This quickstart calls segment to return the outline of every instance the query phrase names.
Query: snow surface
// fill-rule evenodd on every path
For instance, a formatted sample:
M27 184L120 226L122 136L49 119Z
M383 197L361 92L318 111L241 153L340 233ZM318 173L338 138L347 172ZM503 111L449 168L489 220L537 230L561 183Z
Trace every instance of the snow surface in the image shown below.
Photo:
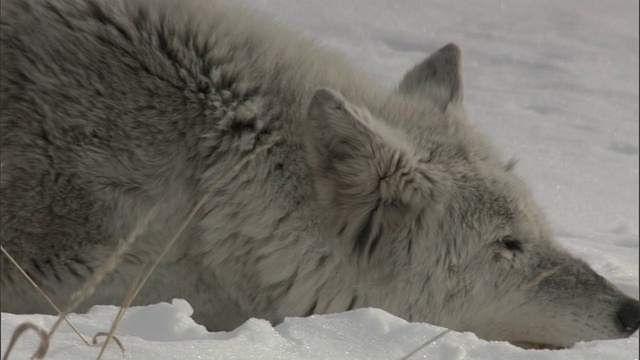
M172 304L165 303L129 309L117 332L118 339L126 346L125 358L145 360L170 359L247 359L360 359L381 360L400 359L445 330L428 324L410 323L378 309L367 308L344 313L303 318L290 318L274 328L266 320L252 319L231 332L210 333L191 319L192 309L185 300L174 300ZM556 359L562 360L585 359L630 359L637 355L638 338L582 343L569 350L524 350L503 342L489 342L478 339L474 334L450 332L409 359L469 360ZM100 349L84 345L68 326L64 325L52 338L48 358L66 360L95 359ZM118 309L114 306L96 306L87 314L69 316L70 321L84 334L90 336L109 329ZM15 315L2 313L2 343L7 342L14 327L20 323L29 320L49 330L56 317L43 315ZM15 359L27 359L37 347L37 337L28 332L11 355ZM123 353L112 343L103 359L121 359Z
M235 0L311 37L347 56L355 65L376 75L384 83L392 88L408 68L451 40L462 48L466 106L471 120L493 139L506 156L517 156L520 160L516 170L527 179L561 243L628 294L638 299L639 227L639 164L639 87L638 0L511 0L458 1L380 0ZM180 299L170 303L130 309L116 333L126 347L126 359L399 359L444 330L427 324L409 323L377 309L362 309L340 314L289 319L274 328L264 320L252 319L232 332L210 333L190 319L191 307ZM628 339L582 343L564 351L522 350L506 343L481 341L472 334L450 332L412 357L434 359L638 359L638 332ZM85 346L65 324L52 339L48 358L69 360L96 358L99 349ZM100 306L83 315L72 315L70 319L87 337L109 328L117 308ZM49 327L55 318L42 315L15 315L2 313L1 345L3 353L14 327L26 320ZM31 332L20 340L11 358L28 359L38 342ZM112 345L105 358L122 358L118 348Z

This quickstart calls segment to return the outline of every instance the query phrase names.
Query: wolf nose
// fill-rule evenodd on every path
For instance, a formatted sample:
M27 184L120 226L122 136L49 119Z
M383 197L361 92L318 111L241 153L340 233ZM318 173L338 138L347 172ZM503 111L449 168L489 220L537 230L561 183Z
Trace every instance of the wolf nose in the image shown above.
M622 326L629 335L633 334L640 326L640 302L636 300L632 299L626 299L621 305L616 314Z

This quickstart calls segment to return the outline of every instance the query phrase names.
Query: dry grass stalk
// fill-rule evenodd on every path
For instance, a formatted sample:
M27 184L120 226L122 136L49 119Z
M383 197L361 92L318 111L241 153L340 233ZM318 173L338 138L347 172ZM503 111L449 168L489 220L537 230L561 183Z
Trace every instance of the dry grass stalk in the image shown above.
M75 327L70 324L66 317L70 313L83 301L93 293L96 287L102 280L105 276L113 270L122 256L129 248L153 215L154 211L150 211L143 222L139 222L126 239L118 247L98 270L84 283L82 287L71 296L70 303L64 311L61 311L46 294L26 273L7 251L2 246L2 251L27 279L54 308L59 313L59 317L51 328L48 333L40 328L31 323L23 323L14 331L10 345L5 353L3 360L7 359L15 341L23 334L26 329L32 329L38 332L42 340L38 349L32 358L37 359L41 359L47 354L49 343L49 339L64 319L70 326L83 340L87 345L91 345L80 333Z
M126 311L137 296L157 267L169 251L197 213L208 200L213 192L213 188L195 205L172 238L166 245L161 253L147 272L142 281L138 281L141 273L143 269L141 268L136 278L132 283L131 288L126 297L120 310L117 315L109 334L112 337ZM270 148L278 142L280 137L276 136L263 145L254 149L255 150L241 159L228 174L230 175L225 180L230 181L240 170L243 166L262 152ZM100 360L110 338L108 336L97 359ZM131 290L135 287L135 292Z
M42 359L46 354L51 336L66 317L70 313L87 298L91 296L103 278L115 268L119 261L147 225L155 211L150 211L143 221L139 222L124 242L121 243L100 268L84 283L82 287L71 296L70 303L66 308L64 312L59 310L54 304L50 302L59 312L59 317L48 333L30 323L20 324L19 329L24 325L37 331L43 339L37 351L34 355L34 359ZM113 335L128 307L133 301L162 260L173 246L184 230L213 193L214 189L211 189L194 207L182 223L178 230L149 269L142 281L134 280L132 287L136 289L128 293L124 303L128 305L121 309L117 315L110 332L106 334L107 338L98 358L100 359L109 341L116 338ZM230 181L238 174L242 167L259 154L269 149L279 141L280 137L276 135L263 145L256 148L250 153L243 157L230 171L225 181ZM26 330L16 330L12 338L11 345L3 359L7 359L9 351L19 336ZM117 338L116 341L124 353L124 348ZM41 293L48 299L47 294ZM94 343L98 340L94 336ZM100 333L95 336L104 334ZM83 338L87 344L89 343Z
M125 348L121 341L115 336L110 332L109 333L103 332L99 332L94 335L92 342L95 346L98 342L98 338L104 336L108 337L107 338L103 344L100 354L98 357L98 360L100 359L108 343L107 339L108 340L113 340L121 350L123 358L125 357Z
M32 355L31 359L43 359L48 349L50 337L46 330L37 325L30 322L26 322L20 324L14 331L5 353L2 360L7 360L10 354L18 339L28 330L32 330L36 332L40 338L40 343L36 352Z
M209 199L215 189L212 189L206 193L194 207L183 222L173 237L167 244L160 255L159 255L134 293L132 301L136 297L162 260L175 243L184 230L189 224L193 218L202 207ZM262 152L270 148L278 142L280 138L279 136L274 136L270 141L256 148L250 153L245 156L234 166L225 180L225 181L229 181L234 178L243 166Z
M134 288L136 290L145 267L141 266L131 284L128 292L124 299L108 333L101 332L95 335L93 339L93 343L96 344L96 337L106 335L106 338L102 346L99 354L97 360L101 359L110 341L113 339L117 344L120 348L124 358L125 352L125 348L119 340L114 334L122 319L126 311L130 306L133 300Z
M427 341L411 352L401 358L400 360L407 360L412 356L416 354L419 351L437 340L445 335L451 331L449 328L441 333Z
M122 242L103 264L92 275L82 286L82 287L71 296L70 303L65 310L65 314L67 314L74 310L80 303L92 295L96 288L107 274L109 274L116 266L121 258L129 249L136 239L142 232L155 212L156 211L151 210L144 219L144 221L138 222L127 238ZM60 321L59 321L52 327L51 332L52 332L56 329Z
M59 316L62 316L62 312L59 308L50 298L35 282L24 270L17 262L8 252L4 247L0 245L1 250L10 261L14 265L15 265L20 272L29 282L57 312ZM73 331L79 336L86 345L90 345L89 341L85 338L73 324L64 316L62 317L67 324L68 324Z

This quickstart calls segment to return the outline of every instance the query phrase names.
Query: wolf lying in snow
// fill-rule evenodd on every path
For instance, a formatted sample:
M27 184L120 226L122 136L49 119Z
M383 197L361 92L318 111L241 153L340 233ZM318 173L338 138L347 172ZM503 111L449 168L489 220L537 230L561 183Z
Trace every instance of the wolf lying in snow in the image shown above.
M84 306L120 303L140 265L152 263L200 200L206 200L135 302L141 305L185 297L195 308L194 318L213 330L231 330L252 316L279 322L285 317L335 312L366 306L382 308L402 318L473 332L486 339L504 340L524 346L566 347L582 340L621 338L636 332L640 318L639 304L554 243L545 219L522 182L468 123L463 106L458 47L450 43L408 72L396 90L389 91L319 47L240 11L207 1L95 0L2 0L0 65L1 95L1 243L60 306L137 226L143 230L133 246ZM3 255L1 281L2 312L53 312Z

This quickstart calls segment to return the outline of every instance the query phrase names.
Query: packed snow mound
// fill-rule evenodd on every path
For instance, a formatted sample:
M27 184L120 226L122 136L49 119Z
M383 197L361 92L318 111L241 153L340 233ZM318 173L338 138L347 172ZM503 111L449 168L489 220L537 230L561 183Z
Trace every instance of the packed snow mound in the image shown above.
M126 348L124 359L305 359L381 359L401 359L426 342L443 333L446 329L422 323L409 323L382 310L367 308L329 315L316 315L305 318L288 318L274 328L267 320L251 319L231 332L209 332L191 319L193 310L185 300L174 299L172 303L163 303L147 306L130 308L117 330L116 335ZM411 359L423 358L448 360L469 359L553 359L557 360L590 359L629 359L629 354L637 354L638 334L629 339L580 343L573 348L564 350L523 350L503 342L488 342L477 338L474 334L451 331L414 354ZM82 360L96 358L100 348L85 345L67 324L63 324L52 338L47 359ZM108 331L118 311L117 306L95 306L86 314L71 314L68 319L89 339L97 333ZM4 351L15 327L26 320L49 330L57 317L45 315L17 315L2 313L2 347ZM37 347L40 339L29 331L21 337L11 355L12 359L28 359ZM113 342L106 353L105 359L121 359L123 354Z

